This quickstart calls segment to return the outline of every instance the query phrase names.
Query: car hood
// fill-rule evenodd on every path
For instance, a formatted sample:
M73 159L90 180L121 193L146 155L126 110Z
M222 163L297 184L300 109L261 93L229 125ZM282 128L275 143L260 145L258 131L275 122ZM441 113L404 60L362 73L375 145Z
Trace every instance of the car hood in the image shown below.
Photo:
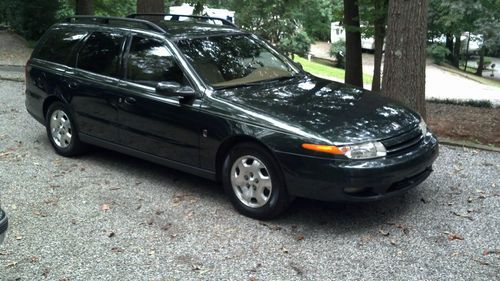
M212 97L230 105L240 111L237 115L244 119L251 119L255 122L274 127L308 138L315 138L323 142L334 143L356 143L371 140L385 139L405 131L418 125L420 118L417 114L396 102L380 95L344 84L330 81L311 76L304 76L285 81L264 83L259 85L214 91Z

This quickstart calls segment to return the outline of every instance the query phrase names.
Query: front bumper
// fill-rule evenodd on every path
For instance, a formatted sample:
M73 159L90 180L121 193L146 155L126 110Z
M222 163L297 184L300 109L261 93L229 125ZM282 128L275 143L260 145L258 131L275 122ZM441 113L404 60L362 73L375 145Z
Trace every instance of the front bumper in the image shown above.
M5 237L8 226L8 219L5 213L0 209L0 244L3 242Z
M310 157L301 155L282 153L276 153L282 167L289 194L295 196L327 201L337 201L358 202L378 200L403 193L424 181L432 171L432 165L438 155L438 143L436 138L431 135L417 146L408 151L382 158L362 160L354 160Z

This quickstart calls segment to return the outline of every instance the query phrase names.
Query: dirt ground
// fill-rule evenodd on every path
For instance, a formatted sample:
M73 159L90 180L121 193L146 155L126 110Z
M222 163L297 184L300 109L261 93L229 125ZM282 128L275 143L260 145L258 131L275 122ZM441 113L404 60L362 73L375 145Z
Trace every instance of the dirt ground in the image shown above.
M28 48L25 40L20 36L8 31L4 30L0 30L0 65L11 65L24 66L29 58L32 51L32 49Z
M432 131L442 138L447 138L457 140L463 140L477 142L483 144L489 144L500 148L500 108L484 108L468 106L432 103L427 102L427 118L428 124Z

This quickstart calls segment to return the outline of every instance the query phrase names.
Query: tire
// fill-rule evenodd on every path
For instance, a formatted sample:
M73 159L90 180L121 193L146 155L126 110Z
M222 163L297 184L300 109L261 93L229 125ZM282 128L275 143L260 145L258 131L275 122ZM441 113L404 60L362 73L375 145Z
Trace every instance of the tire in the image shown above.
M252 218L264 220L270 219L280 214L287 209L291 201L278 163L266 150L257 144L249 143L242 143L234 147L226 157L224 162L222 179L225 192L229 197L234 207L242 214Z
M46 130L48 138L57 154L67 157L71 157L79 155L83 153L85 149L85 145L80 140L78 136L78 131L73 118L71 112L66 105L60 102L55 102L48 108L45 120L46 122Z

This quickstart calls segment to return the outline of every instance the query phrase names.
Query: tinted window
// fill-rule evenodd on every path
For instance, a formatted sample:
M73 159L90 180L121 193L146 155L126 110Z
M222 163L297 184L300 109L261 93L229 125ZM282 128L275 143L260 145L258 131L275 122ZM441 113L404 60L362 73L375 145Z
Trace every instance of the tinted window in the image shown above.
M47 36L44 41L35 54L34 57L40 59L62 64L67 64L71 53L77 44L87 35L87 31L76 30L54 29Z
M123 35L114 33L94 32L87 40L85 44L79 52L78 57L77 67L88 71L103 75L114 77L119 77L120 55L124 39Z
M173 56L165 44L157 40L139 37L133 37L128 57L127 68L127 79L134 82L154 87L158 82L165 81L174 81L182 84L183 76L181 69L178 66Z

